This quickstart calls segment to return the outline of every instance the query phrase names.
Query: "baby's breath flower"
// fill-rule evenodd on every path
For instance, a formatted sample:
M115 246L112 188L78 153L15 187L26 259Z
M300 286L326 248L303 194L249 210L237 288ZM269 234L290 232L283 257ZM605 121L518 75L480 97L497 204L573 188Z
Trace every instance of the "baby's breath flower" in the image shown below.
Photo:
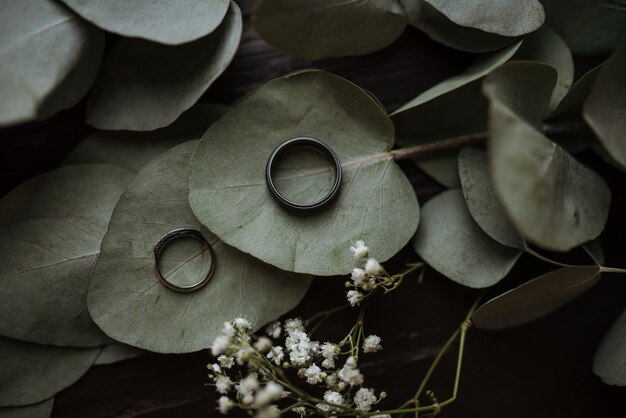
M214 356L218 356L226 351L230 345L231 341L229 336L225 335L221 335L221 336L216 337L214 341L211 349L213 357Z
M221 367L225 369L231 369L234 364L234 359L231 357L223 354L218 357L218 361Z
M363 349L364 353L369 353L376 352L382 349L381 343L381 339L379 336L375 335L369 335L364 341L363 345Z
M299 406L301 407L296 407L292 409L293 412L298 414L302 417L306 416L307 414L307 410L305 407Z
M280 321L275 321L271 323L270 323L265 329L266 334L271 337L275 339L280 337L282 330L281 326Z
M355 286L360 286L364 284L367 277L366 274L365 270L361 268L354 268L352 271L351 275L351 279Z
M284 356L283 347L279 346L274 346L276 347L272 347L267 355L267 358L271 361L272 361L278 366L280 366L284 358Z
M218 409L220 413L226 415L230 409L234 406L234 403L226 396L221 396L218 400Z
M322 366L323 367L327 369L332 369L335 367L335 363L334 359L330 359L326 358L328 359L324 359L321 364Z
M300 318L295 318L291 319L286 319L284 327L285 327L285 331L288 335L289 334L295 331L303 331L304 327Z
M332 373L326 376L325 382L327 386L332 387L336 385L338 377L337 376L335 373Z
M315 364L313 364L307 368L304 372L304 376L309 384L314 385L318 384L318 383L322 382L323 378L322 370Z
M368 257L369 250L368 248L362 240L357 240L350 248L353 254L355 260L363 260Z
M259 387L258 377L256 373L250 373L249 375L240 381L236 388L238 392L241 396L245 396L250 394Z
M377 276L381 274L383 270L381 265L380 265L378 261L372 258L369 258L366 262L365 267L365 271L368 275L373 276Z
M280 411L277 406L273 405L271 405L266 408L259 410L255 416L255 418L277 418L281 416Z
M372 389L360 388L354 396L353 400L356 406L356 409L362 411L370 411L371 407L377 400Z
M351 290L347 292L347 299L352 307L359 304L363 299L363 294L360 292L355 290Z
M216 391L222 394L227 394L231 387L233 383L229 377L227 376L221 376L216 379L215 384L216 382Z
M273 344L271 340L269 338L265 337L261 337L254 343L254 348L258 351L262 353L266 353L271 349Z
M337 392L333 391L326 391L324 394L324 401L331 404L336 405L343 405L344 401L344 400L341 394Z
M222 332L222 334L227 336L230 337L234 336L236 331L234 326L232 322L224 322Z
M247 363L254 351L250 346L246 346L246 347L240 349L236 352L235 357L236 361L238 365L242 366L246 363Z
M257 407L263 407L267 405L276 400L280 399L284 391L283 387L275 382L269 381L262 389L258 391L253 404Z
M356 360L352 356L347 359L345 364L342 369L340 369L338 373L338 377L344 382L352 386L361 385L364 380L363 376L358 368L356 368Z
M332 359L336 358L337 355L339 350L337 345L329 342L325 342L321 347L321 353L324 358L328 359Z
M241 330L248 331L246 330L251 330L252 327L250 323L247 319L243 318L236 318L234 321L234 325Z

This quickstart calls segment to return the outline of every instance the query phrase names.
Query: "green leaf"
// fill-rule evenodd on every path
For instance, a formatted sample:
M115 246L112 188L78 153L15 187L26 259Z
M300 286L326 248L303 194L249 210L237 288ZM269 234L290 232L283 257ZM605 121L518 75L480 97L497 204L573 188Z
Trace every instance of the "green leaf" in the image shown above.
M509 37L523 35L537 30L544 22L545 17L543 8L539 0L459 0L455 1L443 0L425 0L453 22L459 25Z
M458 170L463 194L472 217L485 233L498 242L503 245L523 250L525 246L524 240L511 222L506 212L495 193L490 175L488 157L485 151L472 148L465 148L459 153L458 162Z
M604 63L590 70L578 79L563 98L554 112L551 118L558 120L579 120L582 113L583 104L594 84L598 74L603 67Z
M238 47L242 29L241 12L234 2L219 28L212 33L198 40L179 46L169 46L138 39L121 39L115 44L105 60L103 67L90 94L87 109L87 122L96 128L110 130L134 130L143 131L157 129L171 124L186 110L193 106L208 88L230 63Z
M605 261L604 253L601 241L599 237L586 243L581 246L585 251L593 260L597 266L603 266Z
M214 31L222 21L227 12L230 0L141 0L137 1L117 0L61 0L82 17L103 29L127 37L141 38L169 45L186 43L200 38Z
M135 358L148 352L125 344L109 344L111 345L104 346L95 361L93 365L106 365L115 363L129 359Z
M486 131L487 102L481 92L481 79L511 58L520 46L521 41L499 51L481 57L463 73L441 82L410 101L391 114L392 119L396 127L396 138L399 146L407 146Z
M486 52L500 49L515 42L519 38L515 37L505 37L491 33L488 33L481 30L458 25L436 9L425 0L399 0L404 7L409 19L409 23L413 26L424 32L434 40L454 49L471 52Z
M257 328L287 312L299 302L309 287L310 278L281 271L265 264L224 244L203 228L193 215L188 203L186 177L188 162L198 141L190 141L172 148L149 163L140 171L121 198L114 212L102 245L101 254L89 289L88 300L89 310L94 320L108 335L121 342L148 350L166 353L194 352L209 347L220 332L224 322L242 316L251 321ZM200 230L215 249L217 260L215 273L206 286L191 293L178 293L167 288L159 282L155 273L154 247L165 234L177 228L192 228ZM161 270L167 279L178 284L206 276L211 261L206 248L184 240L178 240L170 244L163 256Z
M450 188L457 188L461 185L460 181L457 161L458 157L458 152L455 152L450 155L426 159L417 158L410 160L415 164L429 176L445 187Z
M521 254L520 250L504 246L493 240L481 230L472 217L466 206L462 193L458 188L445 191L429 200L422 208L422 220L412 243L417 254L433 268L445 276L462 285L474 288L481 288L492 286L506 276Z
M88 285L111 214L131 175L128 171L117 167L102 165L79 165L60 168L27 181L0 200L0 277L3 287L0 297L0 335L43 344L78 346L97 346L110 341L93 323L88 313L85 298Z
M542 0L546 15L547 23L561 35L574 54L578 56L590 56L607 55L626 40L626 7L623 2L611 0Z
M626 168L626 43L613 54L611 58L603 67L584 105L583 115L585 119L597 135L603 146L610 156L624 168Z
M388 152L393 147L393 126L389 118L365 92L342 78L320 71L308 71L270 81L208 129L191 159L189 177L189 198L192 209L201 222L227 243L268 263L285 270L325 276L349 273L355 265L348 247L357 239L365 240L375 258L382 262L396 254L413 236L419 220L419 207L412 186ZM313 136L325 142L337 153L343 168L342 184L337 199L323 210L304 215L291 212L281 207L267 190L265 178L265 165L272 151L283 141L298 136ZM333 180L332 168L315 152L284 159L286 167L279 168L276 179L282 192L293 201L303 202L324 196Z
M626 386L626 350L623 349L626 345L626 309L617 319L605 335L596 351L593 361L593 372L602 379L603 383L620 386Z
M0 406L4 407L13 406L22 406L40 402L47 399L76 382L91 367L99 352L100 348L87 349L46 346L0 337L0 382L4 382L0 394Z
M267 43L280 49L297 58L312 60L329 57L363 55L377 51L391 44L403 31L406 25L407 19L401 6L394 0L307 0L303 1L283 0L263 0L258 3L253 19L256 30Z
M484 91L491 101L490 112L490 165L495 190L513 223L524 237L540 246L551 250L566 251L596 237L602 232L608 216L611 194L604 180L595 173L575 160L565 151L537 130L547 110L556 77L555 70L540 63L519 62L505 65L488 77L484 85Z
M77 146L67 157L63 164L101 163L115 165L137 172L150 160L171 147L190 140L201 138L210 125L228 111L230 107L223 105L198 103L185 112L170 126L150 132L114 131L99 131L90 135Z
M548 26L543 26L541 29L525 37L523 44L513 59L527 60L541 62L549 65L555 69L557 73L557 80L552 95L549 107L549 113L555 110L558 105L567 93L572 85L574 77L574 64L572 55L569 49L561 37Z
M0 418L49 418L52 413L54 402L54 398L52 398L36 404L18 407L12 407L0 408Z
M97 74L104 47L104 35L101 31L84 22L56 2L48 0L24 0L4 3L0 19L0 102L0 127L12 125L47 117L59 111L70 107L80 100L90 87Z
M595 285L600 280L600 272L598 267L586 266L584 267L570 267L554 270L529 281L490 300L480 307L473 315L472 322L479 328L489 330L500 330L520 325L543 317L551 313L585 293Z

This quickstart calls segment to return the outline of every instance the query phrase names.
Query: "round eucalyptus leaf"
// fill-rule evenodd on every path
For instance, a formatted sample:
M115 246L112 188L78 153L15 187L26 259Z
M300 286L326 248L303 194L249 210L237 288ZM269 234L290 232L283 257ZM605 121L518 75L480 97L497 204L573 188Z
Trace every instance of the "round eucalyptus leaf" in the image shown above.
M17 407L0 407L0 418L48 418L51 416L54 404L54 398L51 398L42 402L35 404Z
M596 351L593 361L593 372L598 376L607 384L621 386L626 386L626 350L623 349L626 345L626 309L617 319L605 335Z
M621 0L542 0L545 11L547 23L561 35L574 54L578 56L589 56L608 55L626 40L626 8Z
M121 198L112 216L108 231L102 243L101 252L89 290L88 301L89 310L95 322L110 336L120 342L148 350L165 353L178 353L198 351L209 347L220 332L224 322L244 316L258 328L292 309L305 294L311 281L310 276L301 276L276 269L240 252L217 239L198 222L189 208L186 177L188 162L198 141L190 141L177 146L159 156L142 168ZM198 281L206 275L210 263L216 262L216 271L206 286L190 293L181 293L170 290L159 281L155 273L154 247L165 234L179 228L199 229L215 250L216 260L211 259L206 248L184 240L173 241L166 248L159 268L166 279L179 285Z
M455 152L450 155L426 159L412 159L412 162L415 164L429 176L442 185L448 188L457 188L461 186L457 161L458 157L458 152Z
M268 263L285 270L324 276L349 273L355 265L348 247L356 240L364 239L378 261L385 261L397 253L412 238L419 220L419 208L414 191L406 177L388 152L393 147L393 125L381 108L362 90L342 78L320 71L308 71L270 81L209 128L192 157L189 174L189 199L192 209L199 220L226 243ZM300 136L312 136L327 143L338 155L343 171L342 183L337 198L322 210L306 214L295 213L281 207L268 191L265 179L265 165L272 151L284 140ZM332 167L314 153L284 159L286 166L277 170L276 179L286 196L297 203L322 198L333 179Z
M233 2L221 25L211 34L192 42L178 46L163 45L139 39L121 39L115 44L105 60L103 67L90 94L86 114L87 122L96 128L108 130L122 130L145 131L157 129L171 124L186 110L195 104L202 95L230 63L238 47L242 30L242 21L240 9Z
M87 310L86 299L87 288L111 214L131 175L126 169L106 165L78 165L60 168L27 181L0 200L0 278L4 288L0 295L0 335L43 344L85 347L101 345L110 341L93 323Z
M81 99L90 87L97 74L104 47L104 37L103 33L80 19L64 7L50 0L3 1L0 17L0 96L0 127L44 118L72 106Z
M115 165L137 172L150 160L166 150L183 142L200 138L212 123L226 113L230 108L224 105L198 103L185 112L170 126L153 131L145 132L119 131L98 131L90 135L80 143L67 157L63 164L101 163Z
M465 148L459 153L458 162L458 171L463 193L470 213L476 222L486 234L501 244L522 250L525 246L524 240L511 222L505 210L499 200L494 190L490 174L488 157L485 151L472 148Z
M626 43L621 48L616 51L600 72L594 85L584 105L583 115L586 121L597 135L604 148L616 162L626 169Z
M555 110L558 105L567 93L572 85L574 77L574 64L572 55L568 47L560 36L548 26L544 26L537 31L525 37L522 45L513 59L536 61L544 63L549 65L555 69L557 73L557 80L552 95L549 107L550 113Z
M542 64L529 62L519 62L505 65L487 77L484 86L485 94L490 98L490 164L494 188L513 223L525 238L544 248L557 251L567 251L600 235L606 223L611 199L610 191L602 178L585 166L581 164L560 147L536 130L546 112L557 73L552 68Z
M100 351L99 348L84 349L46 346L0 337L0 381L2 385L0 392L0 407L31 405L50 398L60 391L71 385L86 373L93 363Z
M175 45L192 41L207 35L215 30L222 21L227 12L230 0L131 0L60 0L85 19L105 30L127 37L141 38L165 44Z
M605 64L603 63L590 70L579 78L572 86L560 102L552 115L552 119L561 120L579 120L582 113L583 104L594 84L598 74Z
M495 69L510 59L520 47L521 41L499 51L481 57L463 73L443 81L424 92L392 113L391 117L396 127L396 138L399 146L407 146L486 131L487 102L481 92L481 79Z
M536 320L549 314L585 293L595 285L600 279L599 267L591 266L583 267L570 267L554 270L529 281L490 300L480 307L474 314L471 322L481 329L492 330L500 330L516 326Z
M407 20L403 10L396 0L302 0L298 1L288 0L260 0L253 16L254 27L266 42L300 59L311 60L329 57L363 55L377 51L391 44L404 30Z
M492 286L506 276L522 253L520 250L501 245L484 233L476 223L468 210L461 189L452 189L443 192L429 200L422 208L422 218L418 229L412 243L417 254L433 268L445 276L462 285L474 288L482 288Z
M135 358L147 353L146 351L141 349L124 344L109 344L111 345L104 346L95 361L93 365L106 365L115 363L129 359Z
M515 42L518 37L506 37L476 29L459 25L453 22L425 0L400 0L407 14L410 24L422 31L435 41L443 44L454 49L476 53L494 51L502 48Z
M545 17L543 8L539 0L459 0L455 1L445 0L425 0L455 23L462 26L478 29L487 32L511 37L523 35L537 30L544 22Z

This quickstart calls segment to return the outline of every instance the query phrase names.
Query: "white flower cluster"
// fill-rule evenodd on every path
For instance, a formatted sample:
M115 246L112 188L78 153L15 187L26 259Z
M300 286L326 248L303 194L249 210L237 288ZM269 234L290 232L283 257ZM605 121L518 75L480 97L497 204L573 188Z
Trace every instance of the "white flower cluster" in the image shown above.
M291 401L293 411L302 415L315 415L330 416L341 412L352 411L367 412L386 395L383 391L377 398L373 389L362 387L364 378L354 357L341 351L343 343L337 344L326 342L312 341L300 319L288 319L282 324L276 321L265 328L267 336L255 337L251 335L251 325L247 320L239 318L233 321L225 323L222 334L216 338L211 350L218 362L208 365L216 390L221 394L217 409L224 414L236 407L250 411L257 418L275 418L281 415L276 403ZM363 340L363 352L367 353L381 350L380 337L371 334ZM304 401L300 395L308 385L316 385L323 394L322 400L311 397ZM286 372L291 369L295 369L300 382L292 383L288 380ZM275 339L280 338L282 332L285 338L283 346L275 344Z
M358 240L350 249L354 255L354 259L362 263L362 266L353 269L351 275L351 281L346 282L346 287L354 287L347 292L347 298L351 306L359 305L362 300L370 293L377 288L381 286L387 288L394 284L395 278L387 275L383 268L377 260L373 258L369 258L369 249L362 240Z

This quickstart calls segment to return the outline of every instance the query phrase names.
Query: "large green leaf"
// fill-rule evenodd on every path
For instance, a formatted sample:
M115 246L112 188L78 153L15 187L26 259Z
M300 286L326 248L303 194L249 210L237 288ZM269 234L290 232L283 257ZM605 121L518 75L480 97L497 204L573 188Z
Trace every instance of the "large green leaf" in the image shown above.
M491 33L485 32L481 30L459 25L453 22L425 0L400 0L408 16L410 24L424 32L434 40L455 49L472 52L484 52L493 51L514 43L517 37L506 37Z
M482 78L511 58L518 49L522 42L518 42L512 45L494 53L483 56L479 59L463 73L441 82L418 96L391 114L392 119L396 127L398 145L405 146L431 142L441 139L482 132L486 131L487 102L481 92L481 82Z
M256 30L266 42L298 58L311 60L329 57L363 55L379 50L392 43L403 31L406 25L407 19L401 6L394 0L263 0L258 3L253 19Z
M232 2L230 8L220 27L210 34L198 40L179 46L169 46L138 39L121 39L113 47L106 59L90 95L87 110L87 122L97 128L111 130L136 130L141 131L152 130L169 125L194 104L230 63L238 47L242 29L241 13L237 5Z
M517 53L514 59L538 61L549 65L557 71L557 80L552 95L549 107L549 112L552 112L567 93L572 85L574 77L574 64L572 55L569 49L561 37L548 26L543 26L541 29L525 37L523 44Z
M90 135L77 146L67 157L63 164L101 163L116 165L135 172L139 171L150 160L166 150L183 142L200 138L212 123L228 111L230 107L223 105L198 103L185 112L170 126L153 131L145 132L119 131L99 131Z
M0 408L0 418L47 418L51 416L54 403L54 397L39 403L20 407L10 407Z
M365 92L342 78L320 71L308 71L271 81L262 87L212 126L200 142L192 158L189 176L189 198L192 209L201 222L227 243L266 262L286 270L319 275L347 274L354 266L349 247L356 240L363 239L370 248L372 255L383 262L397 253L412 237L419 221L419 207L412 186L388 152L393 147L393 126L387 115ZM336 200L324 209L310 214L293 213L281 207L268 191L264 176L266 163L273 149L284 140L298 136L312 136L323 140L337 153L343 168L342 184ZM296 203L323 197L332 178L331 168L313 152L296 158L285 158L287 166L278 172L276 178L283 193Z
M504 246L495 241L485 234L475 222L467 208L462 192L458 189L450 189L434 197L426 203L422 209L422 217L421 222L413 241L414 248L418 255L432 267L445 276L456 282L469 287L482 288L493 285L502 279L511 269L521 254L520 250Z
M459 25L477 29L487 32L511 37L523 35L537 30L544 22L545 17L543 8L539 0L459 0L455 1L445 0L425 0L452 21Z
M461 186L459 175L457 160L458 160L458 152L454 152L449 155L440 156L426 159L416 158L411 161L415 164L429 176L445 187L450 188L457 188Z
M579 120L582 112L583 104L594 84L598 74L604 65L604 63L595 67L584 74L576 81L558 105L551 117L556 120Z
M605 335L595 354L593 362L593 371L598 376L606 383L611 385L626 386L626 309L617 319Z
M40 402L50 398L79 379L89 369L100 352L99 348L86 349L46 346L0 337L0 406L4 407L13 406L22 406Z
M626 40L626 6L622 0L541 0L545 9L547 22L562 36L575 55L588 56L607 55Z
M591 127L610 156L626 169L626 43L621 48L616 51L600 72L594 85L584 105L584 117Z
M0 96L0 127L47 117L59 111L72 106L87 92L97 74L104 46L104 37L102 32L81 20L62 6L50 0L3 1L0 17Z
M559 251L566 251L598 236L602 231L607 220L611 197L610 191L602 178L578 162L565 151L536 129L546 115L557 73L550 67L539 63L519 62L505 65L487 77L484 86L485 94L490 98L490 166L495 190L513 223L524 237L544 248Z
M154 159L141 170L121 198L113 214L89 290L88 299L89 310L94 320L108 335L121 342L152 351L171 353L192 352L207 348L221 331L223 322L243 316L259 327L292 309L303 297L310 284L310 277L297 275L278 270L232 248L217 239L198 222L189 208L186 178L188 162L198 141L191 141L179 145ZM155 274L154 246L166 233L179 228L199 229L215 248L217 263L214 275L206 286L191 293L178 293L167 288L159 282ZM181 284L185 281L195 281L206 274L208 265L213 261L204 247L180 239L170 244L163 256L162 271L167 280Z
M560 307L579 297L593 287L600 280L600 271L598 267L587 266L589 267L573 267L561 268L542 275L523 284L488 301L477 310L472 317L472 321L478 328L490 330L498 330L516 326L538 319L551 313Z
M485 151L472 148L464 148L460 153L458 159L458 170L463 193L470 213L476 222L486 234L501 244L518 249L524 249L524 240L509 219L507 214L495 193L490 175L488 157Z
M0 277L3 287L0 297L0 335L43 344L79 346L97 346L110 340L91 322L85 299L88 285L111 214L131 175L126 169L106 165L79 165L64 167L29 180L0 200Z
M130 0L61 0L82 17L107 31L116 33L123 36L141 38L165 44L180 44L192 41L202 37L214 31L222 21L227 12L230 0Z

